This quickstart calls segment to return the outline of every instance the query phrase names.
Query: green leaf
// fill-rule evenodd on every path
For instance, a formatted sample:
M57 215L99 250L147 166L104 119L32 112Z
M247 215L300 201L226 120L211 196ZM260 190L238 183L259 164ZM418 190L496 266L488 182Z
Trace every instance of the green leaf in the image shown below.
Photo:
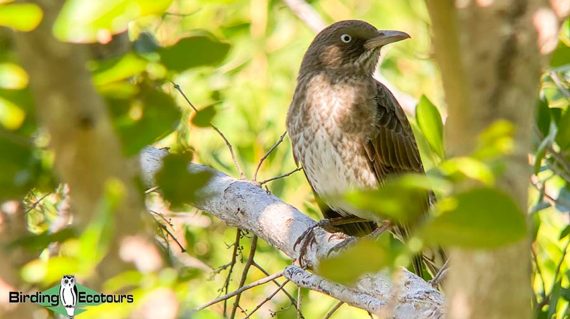
M209 34L204 35L196 35L185 38L181 40L174 45L160 49L159 52L163 64L170 70L180 72L195 67L216 65L222 62L228 53L230 48L229 44L219 41Z
M0 96L0 123L5 129L13 131L21 127L25 119L26 114L25 113L20 106L16 104L11 101Z
M570 108L567 108L563 114L559 122L558 131L555 139L556 143L560 146L561 152L564 152L570 148Z
M68 227L53 233L49 232L45 232L40 234L28 235L24 237L16 239L9 244L8 248L22 247L29 250L34 251L41 251L46 248L52 243L57 243L65 241L78 235L75 229L70 227Z
M40 7L34 4L28 3L17 3L13 4L0 4L0 26L10 27L16 30L26 32L35 29L42 19L43 13Z
M114 239L116 226L114 217L120 204L124 200L125 190L123 183L116 179L110 179L105 184L105 190L103 195L100 199L98 205L94 218L83 232L79 238L80 252L78 256L83 265L87 265L95 267L107 252L110 245Z
M550 62L550 66L554 68L560 67L566 65L570 63L568 59L570 55L570 47L565 44L564 42L560 41L557 47L553 53L552 54Z
M523 239L527 233L525 216L509 195L497 189L489 187L481 187L460 193L453 197L441 200L436 205L435 210L437 215L426 223L420 231L420 235L426 242L434 245L453 246L468 248L482 249L493 248L516 242Z
M211 123L213 119L216 114L215 104L206 107L200 110L192 117L191 122L194 125L200 127L208 127Z
M560 293L561 297L567 301L570 301L570 288L562 288Z
M454 157L442 163L439 168L444 174L455 180L461 180L467 177L487 185L493 185L495 182L495 177L493 172L490 167L483 162L471 157Z
M348 284L355 282L358 278L367 273L372 273L394 265L399 256L406 256L405 247L398 241L394 239L388 234L384 234L376 241L371 239L365 238L359 240L353 245L334 256L325 258L319 262L317 273L322 276L339 283Z
M165 12L173 1L171 0L99 0L95 1L89 0L67 0L54 25L54 33L58 40L83 43L88 42L97 42L106 43L111 39L112 35L125 31L131 21L137 18L150 15L159 15Z
M148 62L134 54L129 53L121 57L101 62L94 67L93 76L93 81L96 86L100 86L126 79L135 75L139 74L145 70Z
M537 103L536 112L537 113L536 120L537 125L539 129L543 136L548 135L551 121L551 116L550 111L547 100L544 98L540 98Z
M487 127L478 137L477 149L473 156L481 160L495 159L498 157L502 157L511 153L514 149L514 142L513 138L515 130L513 123L506 120L497 120Z
M113 122L118 132L122 142L123 150L126 155L134 155L146 146L162 138L174 130L180 118L180 112L174 100L171 96L148 84L142 83L139 92L136 96L123 99L116 99L112 98L108 99L113 115Z
M435 189L445 192L449 191L451 186L447 181L433 177L422 175L409 174L390 179L384 182L381 188L372 190L359 190L349 192L344 195L344 199L354 207L362 211L363 214L373 214L368 219L375 220L389 219L401 223L408 223L415 220L429 209L428 196L428 192ZM331 198L332 202L336 199Z
M443 139L443 124L441 116L436 106L424 95L420 99L420 100L416 108L416 121L434 152L440 156L440 158L445 158L445 153Z
M206 185L212 176L212 172L207 170L195 171L191 171L188 169L191 157L183 154L170 154L164 158L162 169L157 173L156 178L157 183L165 199L171 203L174 208L180 208L184 206L195 202L207 196L201 189Z
M548 309L549 309L548 313L547 318L555 318L556 310L559 301L561 296L562 290L562 286L561 288L562 283L559 279L553 286L551 291L550 293L550 297Z
M561 240L565 238L566 236L570 235L570 225L567 225L561 232L559 236L559 240Z
M26 72L23 68L16 64L12 63L0 63L0 88L9 89L22 89L28 86L28 76Z

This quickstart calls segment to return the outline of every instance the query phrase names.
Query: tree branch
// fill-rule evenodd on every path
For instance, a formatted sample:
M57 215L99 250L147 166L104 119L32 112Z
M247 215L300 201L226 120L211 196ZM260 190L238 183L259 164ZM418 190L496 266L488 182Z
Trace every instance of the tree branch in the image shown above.
M191 163L188 169L192 171L209 170L214 175L202 191L208 197L191 204L198 208L207 211L229 224L252 232L293 259L299 258L299 247L295 247L295 242L316 222L291 206L249 181L235 179L213 169L202 165ZM389 303L393 311L390 318L443 318L443 295L420 278L402 268L398 283L393 283L390 276L382 272L363 276L353 287L347 287L324 279L298 267L291 266L285 269L285 277L299 285L324 293L349 304L366 310L373 313L384 315ZM329 255L335 246L350 237L340 234L331 234L317 227L314 231L315 237L315 244L308 247L304 258L308 265L317 265L319 259ZM153 148L148 148L143 151L140 161L144 180L149 185L153 185L153 177L162 165L162 158L167 155L166 151Z

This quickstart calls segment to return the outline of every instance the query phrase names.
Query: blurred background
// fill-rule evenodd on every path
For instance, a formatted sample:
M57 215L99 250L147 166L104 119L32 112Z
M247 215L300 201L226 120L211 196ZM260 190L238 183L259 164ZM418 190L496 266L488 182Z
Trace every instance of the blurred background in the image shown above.
M446 110L439 74L432 55L429 18L424 1L326 0L303 1L253 0L97 0L67 0L52 31L59 41L88 44L90 54L89 69L98 92L105 98L125 155L134 156L145 146L169 147L173 153L192 153L192 160L212 167L234 177L240 176L224 140L209 124L215 125L232 145L245 178L253 179L260 160L285 131L285 118L295 85L297 72L304 52L315 35L314 27L319 21L301 14L307 8L326 24L345 19L362 19L381 29L401 30L411 35L411 39L386 47L383 51L379 76L392 87L412 122L427 171L446 159L441 147L434 144L414 119L418 100L433 105L445 122ZM18 272L26 286L42 290L58 283L62 272L75 274L79 278L89 277L97 262L77 248L86 235L64 231L70 220L67 188L60 184L54 172L54 156L49 147L49 136L37 123L36 110L42 101L33 101L29 88L29 76L21 66L14 42L14 33L33 30L43 15L36 6L0 0L0 32L0 210L6 215L25 212L28 233L25 238L14 238L10 245L22 245L36 256ZM132 305L102 305L82 314L81 318L122 318L131 315L138 318L221 318L225 310L222 302L196 313L193 309L237 288L253 235L242 232L236 246L236 229L190 206L171 207L152 192L146 200L162 247L163 267L147 272L126 272L103 283L102 289L111 291L129 287L138 302ZM570 195L570 89L570 24L566 20L551 61L543 76L541 98L538 102L534 153L529 155L529 169L533 169L529 210L535 225L532 249L537 318L562 318L569 315L570 285L570 260L568 256ZM316 219L321 218L310 189L302 173L295 174L263 184L275 195ZM255 255L260 268L249 270L246 282L252 282L279 271L292 262L289 258L260 240ZM285 137L260 168L257 180L263 181L295 170L289 139ZM337 304L336 300L312 291L301 290L303 315L307 318L322 318ZM285 294L279 293L251 316L255 318L293 318L298 314ZM240 307L249 313L276 289L276 285L268 284L248 291L241 296ZM365 311L344 305L334 313L336 318L370 318ZM37 319L53 315L37 307ZM297 288L290 284L285 287L297 299ZM194 111L175 85L184 93L198 111ZM229 267L234 250L237 256L235 266ZM238 309L237 318L246 316Z

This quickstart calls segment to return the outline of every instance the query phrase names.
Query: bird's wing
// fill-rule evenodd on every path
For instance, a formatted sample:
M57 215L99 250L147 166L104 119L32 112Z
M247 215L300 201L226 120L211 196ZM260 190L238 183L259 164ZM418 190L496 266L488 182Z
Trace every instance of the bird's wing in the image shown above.
M374 134L370 136L364 147L371 165L377 179L380 184L389 176L406 173L424 173L424 169L421 161L420 155L411 126L403 110L393 95L385 86L376 81L376 92L373 103L375 103L377 111ZM395 230L398 236L404 239L408 237L409 233L409 225L399 225ZM416 255L413 259L413 264L414 272L421 276L423 272L422 269L421 257ZM429 207L429 199L427 195L424 206L424 211L427 211Z
M375 103L377 108L377 114L374 133L368 140L365 149L376 176L380 183L387 177L393 174L410 173L423 173L424 169L421 160L418 148L410 125L403 110L393 95L385 86L376 81L377 85L376 94L373 103Z

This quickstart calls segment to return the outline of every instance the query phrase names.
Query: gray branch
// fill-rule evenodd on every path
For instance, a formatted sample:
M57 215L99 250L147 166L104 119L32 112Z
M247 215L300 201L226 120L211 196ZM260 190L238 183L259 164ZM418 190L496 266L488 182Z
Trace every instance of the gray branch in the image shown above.
M204 199L191 204L221 219L229 225L250 231L266 241L293 259L297 259L299 255L299 245L295 248L295 243L310 227L314 226L316 222L291 206L249 181L235 179L213 169L199 164L189 163L189 171L208 170L213 173L213 177L202 191L207 195ZM295 266L290 266L285 269L284 275L299 286L321 292L349 304L379 315L385 318L443 318L444 310L444 300L443 295L422 279L404 269L399 272L396 281L383 272L364 275L354 286L350 287L332 282ZM315 236L315 244L308 247L304 260L310 265L317 265L319 259L329 255L334 246L349 238L341 234L331 234L317 227L314 232ZM153 185L153 177L162 165L162 159L168 151L148 147L143 152L140 159L144 180L149 185Z

